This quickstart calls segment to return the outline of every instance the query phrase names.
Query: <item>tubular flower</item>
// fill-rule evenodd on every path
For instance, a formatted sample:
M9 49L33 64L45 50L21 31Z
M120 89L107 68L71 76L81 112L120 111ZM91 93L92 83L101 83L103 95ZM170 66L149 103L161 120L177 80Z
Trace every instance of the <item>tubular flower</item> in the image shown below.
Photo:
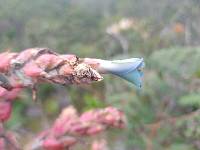
M135 58L120 60L116 60L112 61L97 59L86 58L85 60L84 58L84 62L92 66L98 70L98 72L102 73L103 74L112 74L120 77L136 85L136 87L141 88L142 84L141 77L143 76L142 69L144 66L144 62L143 58Z

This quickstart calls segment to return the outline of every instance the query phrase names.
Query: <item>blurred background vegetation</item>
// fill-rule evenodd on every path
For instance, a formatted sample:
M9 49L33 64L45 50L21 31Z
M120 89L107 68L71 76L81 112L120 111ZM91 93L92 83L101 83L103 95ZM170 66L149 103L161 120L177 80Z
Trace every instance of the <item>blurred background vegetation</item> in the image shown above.
M31 100L31 92L28 90L21 94L18 101L16 101L12 118L7 124L9 128L16 131L21 137L22 142L25 143L41 130L48 127L60 112L63 107L72 104L77 108L80 113L89 109L108 106L109 105L115 106L125 111L127 117L128 127L124 130L112 130L95 138L103 137L107 139L110 150L200 150L200 144L200 46L200 0L125 0L121 1L111 0L21 0L0 0L0 51L10 50L17 51L32 47L48 47L55 50L60 53L72 53L82 57L92 57L106 59L111 59L135 57L144 57L146 64L143 89L139 91L125 81L111 76L106 76L103 82L88 85L61 87L56 85L40 85L38 93L41 104L34 104ZM74 149L84 149L78 147ZM84 147L87 149L87 143Z

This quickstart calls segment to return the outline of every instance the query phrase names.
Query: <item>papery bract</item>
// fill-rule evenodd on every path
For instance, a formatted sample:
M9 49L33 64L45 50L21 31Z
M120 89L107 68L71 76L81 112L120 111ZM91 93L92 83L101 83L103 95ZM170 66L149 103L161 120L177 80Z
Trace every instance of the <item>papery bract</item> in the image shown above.
M1 100L0 103L0 120L3 122L10 118L12 107L12 105L10 101L5 100Z
M64 150L64 147L60 141L55 139L56 138L47 138L49 139L45 139L43 142L43 148L47 150Z
M25 65L23 69L24 72L27 76L32 77L37 77L41 75L43 71L40 67L37 66L35 62L31 61Z
M20 88L16 88L9 91L5 89L0 87L0 101L1 99L8 100L12 100L16 99L16 98L19 94L22 89Z
M59 56L51 54L44 54L40 56L36 59L36 64L41 68L44 70L45 69L51 69L55 67L63 61L63 60L59 58Z
M102 125L97 125L93 126L87 130L87 134L90 135L94 135L99 133L103 131L104 129L105 131L105 127Z

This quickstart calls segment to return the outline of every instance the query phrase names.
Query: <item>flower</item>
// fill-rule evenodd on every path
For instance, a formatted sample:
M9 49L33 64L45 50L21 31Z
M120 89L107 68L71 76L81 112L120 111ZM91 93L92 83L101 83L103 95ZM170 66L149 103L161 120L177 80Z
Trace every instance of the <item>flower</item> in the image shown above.
M140 70L145 66L143 58L130 58L132 59L116 60L112 61L102 60L95 60L98 61L100 65L99 65L97 69L101 72L104 73L110 73L120 77L136 85L136 87L141 88L142 84L142 82L141 78L143 75L142 71Z

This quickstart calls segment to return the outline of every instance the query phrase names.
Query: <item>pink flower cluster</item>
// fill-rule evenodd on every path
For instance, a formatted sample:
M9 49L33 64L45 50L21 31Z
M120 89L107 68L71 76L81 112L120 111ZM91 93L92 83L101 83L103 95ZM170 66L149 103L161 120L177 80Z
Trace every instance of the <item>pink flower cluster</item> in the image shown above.
M12 106L12 102L17 96L21 90L20 88L16 88L10 91L8 91L5 89L1 87L0 88L0 121L3 122L9 119L11 114Z
M79 116L74 108L75 107L69 107L65 109L64 109L52 127L48 130L42 133L36 140L33 145L33 149L36 147L42 147L47 150L60 150L68 148L78 142L78 137L95 135L105 130L109 127L123 128L125 124L125 118L123 113L117 109L112 107L108 107L104 109L91 110L91 111L86 112Z

